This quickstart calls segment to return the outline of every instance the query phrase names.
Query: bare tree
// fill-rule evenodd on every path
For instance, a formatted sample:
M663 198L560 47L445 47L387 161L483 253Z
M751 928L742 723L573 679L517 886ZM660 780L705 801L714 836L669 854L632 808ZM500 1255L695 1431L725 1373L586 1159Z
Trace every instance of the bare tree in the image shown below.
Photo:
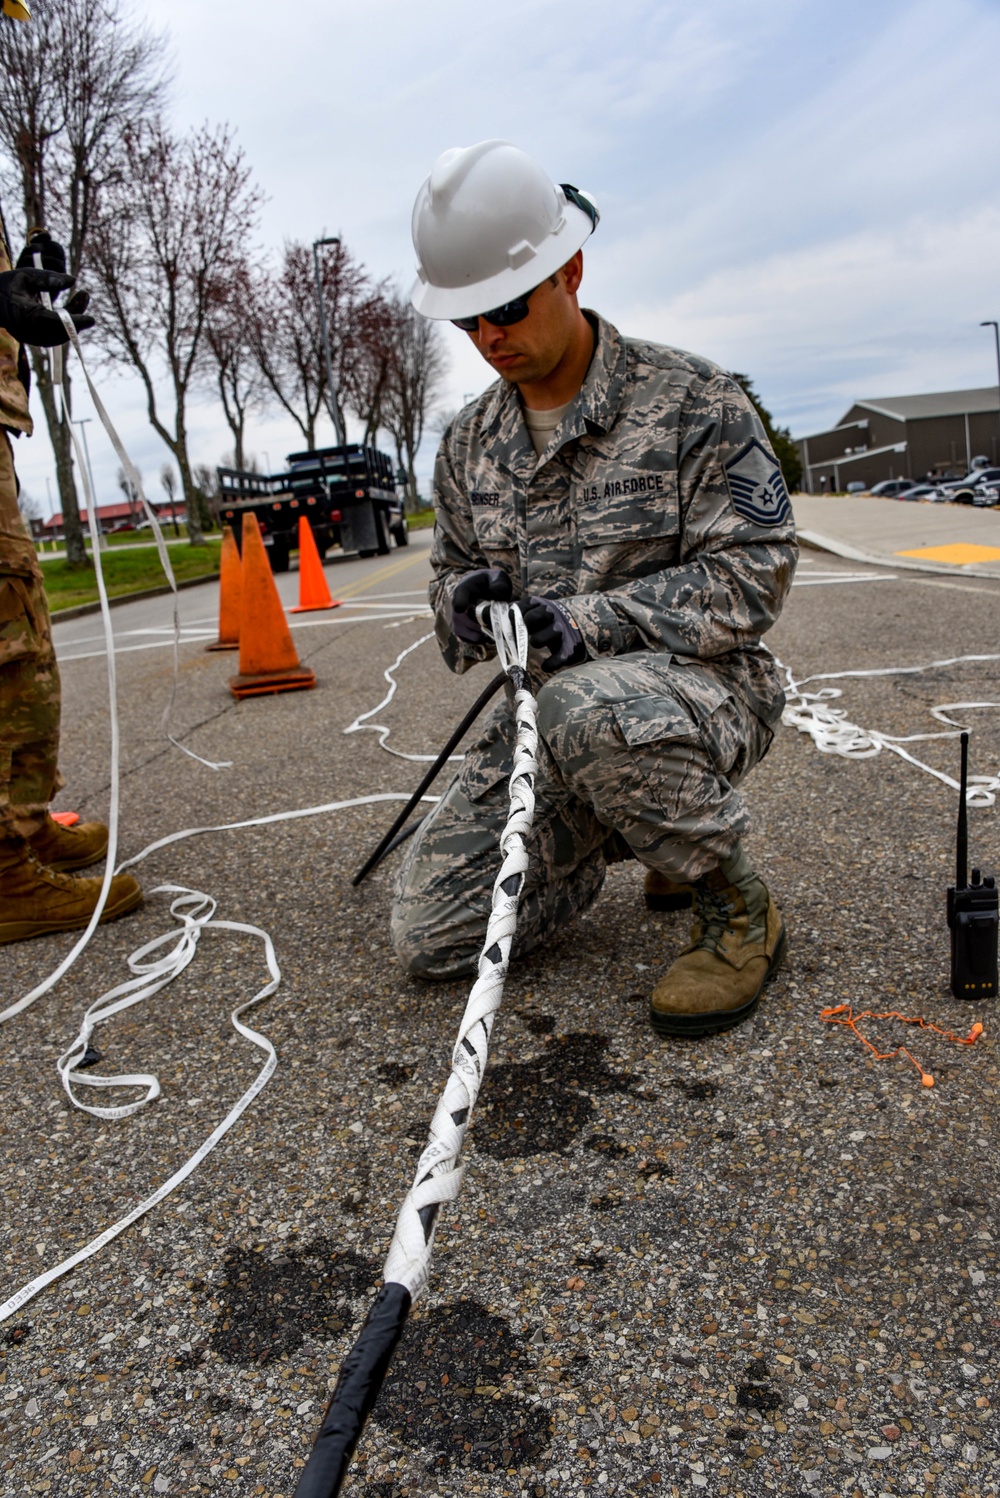
M234 442L234 465L238 470L245 467L245 429L248 415L265 405L266 384L258 361L255 357L251 329L256 316L254 272L248 262L236 269L227 283L219 286L217 298L209 311L206 332L206 367L215 383Z
M357 305L352 322L352 356L344 371L342 394L346 403L364 425L364 443L374 445L383 422L384 409L387 398L393 354L395 324L394 307L385 287L379 286Z
M205 353L209 316L244 257L245 247L255 231L262 196L250 182L250 171L226 127L202 127L181 141L160 122L139 129L126 139L126 173L103 194L101 212L93 232L91 261L104 295L106 314L101 326L113 358L137 371L145 388L149 420L172 454L179 470L191 544L202 544L201 511L188 448L187 405ZM157 392L157 374L165 367L173 411L171 427L161 413Z
M141 500L124 468L119 467L117 474L117 483L119 488L124 495L129 508L129 517L134 525L141 516ZM136 468L137 472L141 480L141 472Z
M18 493L17 499L18 509L25 522L32 528L32 522L41 520L43 516L43 509L40 501L32 495L22 486Z
M416 456L439 395L446 368L446 359L439 331L433 322L421 316L396 293L388 302L392 312L392 331L387 385L382 410L382 424L392 437L399 465L406 473L408 502L411 509L417 508L419 501L415 471Z
M202 523L206 528L211 528L219 522L219 495L217 475L214 469L205 464L197 464L193 471L196 486L195 491L199 504Z
M307 448L316 447L316 425L320 412L329 399L311 248L303 243L293 242L285 244L281 266L262 275L256 284L255 313L250 322L253 354L265 383L302 432ZM331 345L331 361L340 398L338 412L343 429L342 394L356 341L354 329L355 311L367 292L367 276L340 241L326 248L321 262L324 308Z
M0 150L4 158L4 179L21 203L26 231L47 226L66 246L70 273L77 276L86 264L92 218L105 184L120 172L123 134L161 106L168 82L164 37L124 16L117 0L46 0L26 26L5 18L0 23ZM88 565L74 479L69 428L62 422L52 378L52 356L45 350L31 349L31 361L54 452L68 559L72 565Z
M160 472L160 482L168 498L175 537L179 535L179 527L176 514L176 494L177 482L176 473L171 463L163 463Z

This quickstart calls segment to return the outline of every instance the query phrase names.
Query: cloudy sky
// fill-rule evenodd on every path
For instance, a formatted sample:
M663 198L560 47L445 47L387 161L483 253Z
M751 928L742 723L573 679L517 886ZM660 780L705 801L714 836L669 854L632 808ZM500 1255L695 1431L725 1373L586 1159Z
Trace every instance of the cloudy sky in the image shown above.
M262 246L338 232L375 275L413 280L410 213L415 191L441 149L490 137L507 138L538 157L554 177L593 191L603 219L586 255L585 298L627 332L686 347L750 376L775 417L799 436L834 422L854 398L987 385L997 378L991 333L979 320L1000 316L1000 100L993 75L1000 50L1000 4L986 0L618 0L510 0L501 8L451 0L266 0L215 0L195 6L152 0L137 9L171 34L175 68L173 116L177 128L225 120L235 128L267 200L261 223ZM101 375L105 398L148 480L169 455L147 425L133 381ZM448 326L449 408L486 385L488 372L463 336ZM194 460L215 464L229 443L228 430L207 396L190 413ZM53 467L44 428L17 453L23 479L44 502ZM294 427L274 417L258 423L248 446L275 466L298 442ZM97 426L88 428L101 499L111 498L117 464Z

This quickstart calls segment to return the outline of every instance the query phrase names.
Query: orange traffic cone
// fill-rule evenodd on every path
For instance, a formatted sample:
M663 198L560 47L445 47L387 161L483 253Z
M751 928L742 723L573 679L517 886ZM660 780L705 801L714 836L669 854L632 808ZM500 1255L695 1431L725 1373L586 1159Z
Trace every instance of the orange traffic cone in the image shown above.
M223 527L220 566L219 633L217 641L209 644L205 648L209 651L233 650L239 648L242 581L242 566L233 531L228 524Z
M322 564L308 518L301 515L298 524L299 554L299 603L288 611L301 612L328 609L340 606L341 601L332 599L326 580Z
M251 512L244 516L242 532L242 603L239 650L239 674L229 679L230 690L238 700L248 696L315 687L315 674L299 662L273 577L256 518Z

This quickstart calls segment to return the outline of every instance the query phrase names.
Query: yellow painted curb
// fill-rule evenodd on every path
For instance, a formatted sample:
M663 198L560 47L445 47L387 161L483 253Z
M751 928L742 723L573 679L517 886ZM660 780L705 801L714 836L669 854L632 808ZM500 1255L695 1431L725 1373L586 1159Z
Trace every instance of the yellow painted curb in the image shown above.
M959 542L943 545L896 552L897 556L910 557L959 565L1000 560L1000 548L970 543Z

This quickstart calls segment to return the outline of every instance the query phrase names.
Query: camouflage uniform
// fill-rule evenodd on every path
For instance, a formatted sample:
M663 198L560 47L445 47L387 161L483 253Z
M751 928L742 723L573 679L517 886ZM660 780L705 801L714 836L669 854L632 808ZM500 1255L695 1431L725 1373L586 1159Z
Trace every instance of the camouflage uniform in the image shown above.
M31 434L27 389L18 368L24 356L19 344L5 329L0 328L0 473L0 837L18 829L27 836L39 826L46 807L63 782L57 768L61 701L59 676L52 643L48 607L36 552L17 507L18 487L9 432ZM11 269L10 255L4 239L0 236L0 273Z
M510 573L516 593L561 599L583 637L589 659L549 678L536 666L541 762L531 860L518 923L517 950L524 953L589 905L602 885L607 862L630 853L675 880L700 878L732 854L748 820L736 783L766 752L785 701L773 659L760 640L778 615L791 582L797 553L789 498L760 421L743 392L715 365L677 350L623 337L610 324L588 312L597 344L584 384L539 458L534 453L516 390L500 381L462 411L443 438L434 475L436 518L430 594L438 639L449 668L461 674L493 649L464 643L451 631L451 595L460 578L479 567L499 567ZM414 838L397 879L392 918L395 947L407 969L430 977L474 972L489 909L511 757L512 714L506 701L494 711L451 786Z

